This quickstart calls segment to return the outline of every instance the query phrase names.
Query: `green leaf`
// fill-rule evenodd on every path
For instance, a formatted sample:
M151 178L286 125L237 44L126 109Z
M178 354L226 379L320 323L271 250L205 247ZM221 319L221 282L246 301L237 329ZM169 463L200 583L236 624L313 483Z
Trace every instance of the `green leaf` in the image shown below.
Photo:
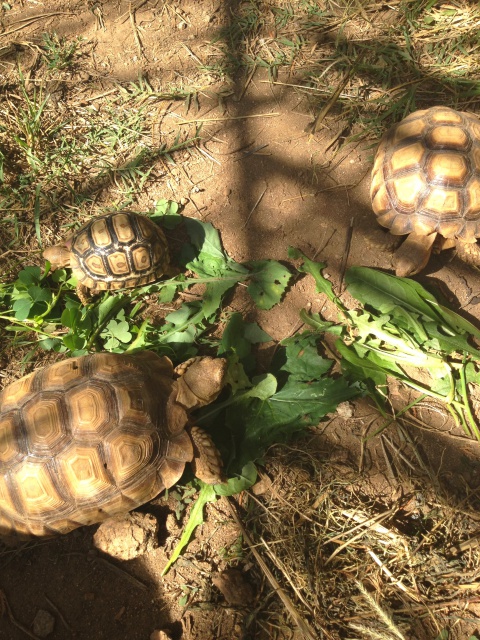
M185 218L185 224L188 234L193 245L196 250L196 258L187 266L197 272L210 275L218 275L224 270L229 260L223 250L218 232L210 223L204 223L192 218Z
M132 335L129 330L129 325L125 320L121 320L111 319L107 325L104 333L110 333L112 337L123 343L128 343L132 339Z
M86 339L74 333L70 333L63 337L63 342L66 348L73 352L74 351L85 348L86 343Z
M245 337L245 324L242 315L238 312L231 315L225 327L218 349L218 356L222 356L231 353L235 353L240 361L242 362L250 358L251 352L251 341Z
M96 311L98 315L98 325L100 326L106 324L107 320L117 313L129 300L124 296L113 296L109 295L99 303L96 307Z
M399 307L422 316L423 321L430 320L438 324L444 324L454 331L467 326L457 315L441 306L433 296L415 281L407 278L401 278L387 274L365 267L352 267L346 271L345 280L349 292L362 303L379 311L384 314L393 313ZM480 339L480 332L468 322L469 332Z
M247 290L258 307L266 310L270 309L280 301L292 277L291 272L277 261L269 260L262 260L249 262L245 264L251 269L250 280Z
M26 268L19 272L18 277L18 281L24 285L29 286L40 282L42 273L40 267L36 266L31 266Z
M288 253L289 258L298 260L299 259L303 259L303 264L298 269L298 271L310 274L314 279L316 283L316 291L324 294L341 309L344 309L343 305L337 297L335 296L331 282L323 276L322 271L327 265L324 263L318 263L311 260L304 254L300 250L289 246Z
M280 369L291 373L294 378L303 381L318 380L331 368L333 361L322 358L318 353L317 348L318 335L308 332L303 333L282 341L281 344L286 347L285 354L286 361Z
M152 220L161 222L161 226L167 229L172 229L179 225L182 221L182 216L178 212L179 207L177 203L173 201L165 199L160 199L155 202L154 213L149 215Z
M345 345L341 340L338 340L335 345L339 353L342 357L342 370L351 380L364 381L371 395L375 397L380 406L384 406L384 399L387 389L387 369L364 357L359 356L353 348ZM383 388L383 393L378 391Z
M183 530L182 535L172 554L163 570L161 576L165 575L173 564L178 558L191 539L196 528L204 522L204 508L207 503L215 501L216 497L214 486L204 484L201 488L196 501L190 513L188 521Z
M262 400L262 401L267 400L273 396L277 389L277 380L273 374L268 373L257 376L252 379L253 387L242 394L242 400L252 398L256 398Z
M237 283L235 281L225 280L218 280L220 281L207 283L205 290L202 297L202 309L204 317L209 321L213 321L215 318L221 306L223 295Z
M327 378L311 383L300 382L291 376L282 389L273 394L272 374L267 374L269 379L264 379L259 394L259 386L239 395L227 410L227 422L232 428L237 445L238 454L236 463L241 465L261 457L269 445L288 440L291 436L309 426L318 424L321 418L334 410L338 404L359 394L359 390L340 378L335 380Z
M172 301L176 293L178 287L178 283L174 283L163 286L162 287L159 293L158 299L159 303L163 304L168 303Z
M251 345L257 343L271 340L271 337L267 334L255 323L245 323L240 313L232 313L224 330L223 335L218 348L218 355L236 354L238 361L242 363L246 370L249 371L253 369L255 365L255 360L251 353Z
M332 322L322 320L319 314L314 313L310 313L305 309L300 310L300 317L304 323L310 326L320 333L322 333L326 331L340 335L345 332L345 328L341 325L336 325Z
M34 303L43 302L51 302L53 297L52 292L48 289L44 289L37 285L33 285L28 287L28 293Z
M245 323L244 328L245 328L244 333L246 339L253 344L263 343L272 341L273 339L271 336L261 329L257 323L253 322L254 323Z
M23 298L15 301L12 307L16 319L21 321L26 320L29 316L32 305L31 299L27 298Z
M58 338L46 338L38 342L39 347L47 351L52 350L58 352L62 350L63 341Z
M219 496L229 496L238 494L252 486L256 481L258 473L254 464L250 460L242 469L238 477L230 478L226 483L214 485L216 494Z

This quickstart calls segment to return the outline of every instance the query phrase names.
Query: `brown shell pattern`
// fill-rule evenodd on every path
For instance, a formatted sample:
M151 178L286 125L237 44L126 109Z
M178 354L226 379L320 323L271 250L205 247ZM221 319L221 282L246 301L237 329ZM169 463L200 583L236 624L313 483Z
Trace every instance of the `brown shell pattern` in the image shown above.
M71 243L70 265L77 280L87 288L97 290L116 289L140 286L152 282L162 276L169 264L169 257L166 239L161 229L145 216L132 212L124 211L97 217L82 226L75 234Z
M380 224L390 229L391 233L398 235L414 232L427 235L436 231L447 238L458 238L472 242L480 235L480 120L475 115L456 111L446 107L434 107L427 110L416 111L389 130L382 139L375 158L371 186L372 205Z
M46 536L67 532L79 526L99 522L110 516L128 511L150 500L166 487L172 486L180 477L186 464L194 456L191 439L184 429L188 418L186 410L172 402L173 368L170 360L149 351L133 355L104 353L72 358L37 371L11 384L0 395L0 534L6 535L15 532L21 536Z

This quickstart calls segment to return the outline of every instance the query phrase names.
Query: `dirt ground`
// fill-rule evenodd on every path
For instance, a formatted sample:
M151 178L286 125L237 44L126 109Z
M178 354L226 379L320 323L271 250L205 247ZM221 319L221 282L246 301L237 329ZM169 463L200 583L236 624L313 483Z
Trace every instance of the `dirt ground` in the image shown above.
M32 67L34 55L26 43L36 43L46 30L68 38L82 36L88 54L80 70L67 79L78 87L78 99L94 104L96 96L118 90L118 85L146 76L153 88L193 80L206 88L199 96L199 113L186 113L184 104L168 103L164 107L179 117L204 119L202 153L180 152L189 160L163 171L138 202L138 209L151 209L153 201L163 196L185 204L181 213L210 222L220 231L225 250L238 262L266 258L286 261L288 246L298 247L308 256L328 263L327 273L339 291L345 266L362 265L391 270L392 252L399 242L379 227L371 210L369 191L373 150L367 144L337 148L342 123L327 120L314 137L305 130L315 117L311 104L287 85L296 81L295 68L272 84L260 69L249 78L242 76L223 86L213 82L208 72L199 72L198 60L205 62L219 55L210 42L238 3L217 1L137 2L134 30L130 13L133 3L107 0L103 3L47 0L15 3L3 16L3 29L0 35L0 82L5 82L12 65L20 65L26 74ZM10 615L0 617L0 639L22 640L32 633L32 623L39 610L47 610L56 621L50 640L147 640L155 630L167 630L173 639L307 638L292 625L251 554L241 551L242 535L223 502L208 506L207 519L186 553L165 577L160 574L182 529L185 501L180 488L166 499L160 498L145 510L160 518L159 546L139 559L121 562L105 558L91 546L94 527L81 529L61 539L39 542L21 550L4 550L1 560L0 581ZM448 438L429 430L416 434L434 477L453 501L467 486L473 493L479 488L480 467L477 444ZM434 257L418 281L441 293L473 322L480 316L480 281L477 271L463 264L451 251ZM351 404L351 413L334 416L308 444L310 456L323 460L334 454L356 466L359 458L359 437L378 417L364 401ZM312 312L325 311L325 299L315 292L312 280L304 279L292 286L281 306L261 313L240 295L231 304L278 341L290 335L300 327L299 310L311 304ZM230 603L212 579L227 567L239 567L245 603ZM388 474L379 442L369 443L366 469L379 493L388 485ZM425 418L433 428L450 428L430 413ZM472 605L466 617L475 620L468 628L472 634L480 611ZM272 462L265 475L273 480L280 469ZM252 528L260 516L252 510L245 519ZM420 629L408 637L434 639ZM407 398L398 390L399 407ZM218 93L226 95L219 105Z

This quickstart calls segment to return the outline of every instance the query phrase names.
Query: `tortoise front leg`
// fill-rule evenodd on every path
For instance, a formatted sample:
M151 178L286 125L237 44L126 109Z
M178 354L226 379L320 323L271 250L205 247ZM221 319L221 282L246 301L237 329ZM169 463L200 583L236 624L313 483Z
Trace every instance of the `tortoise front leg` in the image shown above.
M192 462L192 466L195 476L207 484L219 484L226 481L223 472L223 462L219 452L212 439L205 431L198 427L190 425L187 429L193 445L194 455Z
M78 297L80 301L84 306L88 305L91 300L90 295L89 289L83 285L79 283L76 287L76 292Z
M429 260L437 233L432 233L428 235L411 232L394 255L393 264L397 276L405 277L417 274L425 267Z
M477 242L467 242L457 239L456 246L457 253L460 258L468 264L480 267L480 248Z

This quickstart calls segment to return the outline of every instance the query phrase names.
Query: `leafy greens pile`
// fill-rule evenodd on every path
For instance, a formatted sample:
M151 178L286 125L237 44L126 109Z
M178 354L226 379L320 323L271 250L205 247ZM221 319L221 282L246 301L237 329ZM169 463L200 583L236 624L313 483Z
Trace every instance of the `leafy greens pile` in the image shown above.
M302 311L301 315L306 323L321 332L328 331L340 336L335 345L342 359L342 370L346 378L362 382L381 410L385 410L387 391L387 376L392 376L421 393L419 400L426 395L444 403L457 425L461 426L467 435L480 439L480 432L470 406L467 384L480 382L479 366L480 352L471 342L480 339L480 332L473 324L438 302L434 296L414 280L397 277L364 267L353 267L347 270L345 277L348 292L365 306L349 311L335 295L329 282L321 273L326 264L313 262L296 249L290 249L290 257L304 260L300 270L313 276L319 292L325 293L338 309L343 320L337 324L325 322L319 316Z

